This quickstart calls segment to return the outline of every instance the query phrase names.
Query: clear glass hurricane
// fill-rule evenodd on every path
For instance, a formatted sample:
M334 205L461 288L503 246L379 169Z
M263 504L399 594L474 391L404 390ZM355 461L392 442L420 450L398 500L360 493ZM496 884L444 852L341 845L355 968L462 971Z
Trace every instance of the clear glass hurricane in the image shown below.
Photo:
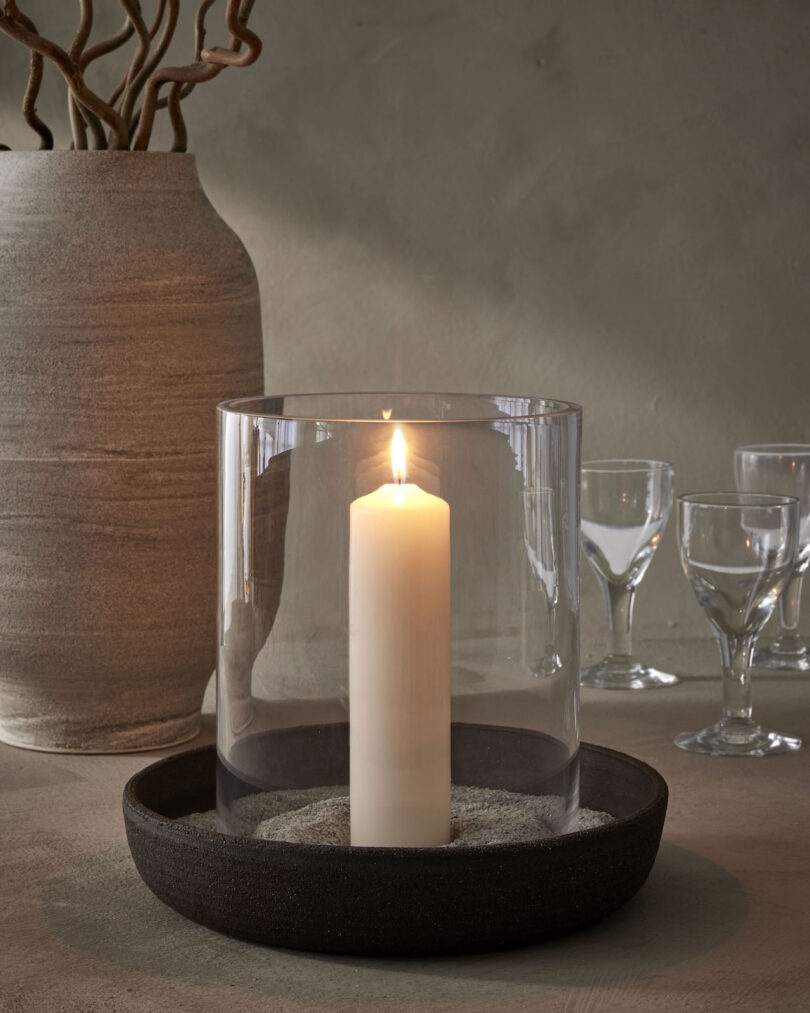
M344 798L345 836L330 838L373 847L434 847L449 840L451 784L540 795L548 799L546 829L561 835L577 828L579 777L579 486L580 408L546 398L429 393L300 394L241 399L219 405L220 486L219 511L220 576L217 705L217 806L220 831L249 836L257 828L256 807L271 802L276 814L332 797Z
M683 569L718 641L722 659L723 711L719 723L699 731L681 733L673 740L681 749L710 755L761 756L800 749L802 740L762 728L752 718L750 664L754 641L774 609L778 597L788 583L793 571L799 524L798 502L795 497L744 493L707 493L679 496L679 539Z
M607 656L595 665L582 669L581 685L603 689L645 689L669 686L679 682L676 675L641 664L632 654L631 635L632 615L635 593L659 545L670 514L673 500L674 468L667 462L644 460L603 460L583 462L581 473L581 536L584 552L602 588L607 608L609 643Z
M798 546L795 565L791 577L778 603L779 631L771 645L758 647L754 654L753 663L757 668L810 671L810 651L798 633L802 584L804 574L810 564L810 444L762 444L739 447L734 452L736 485L739 491L792 495L798 498L800 516Z
M557 629L556 617L560 594L557 538L555 536L555 489L548 487L531 487L523 493L524 523L524 540L531 573L544 608L546 618L545 635L542 655L528 659L528 669L536 678L554 675L564 664L556 647Z

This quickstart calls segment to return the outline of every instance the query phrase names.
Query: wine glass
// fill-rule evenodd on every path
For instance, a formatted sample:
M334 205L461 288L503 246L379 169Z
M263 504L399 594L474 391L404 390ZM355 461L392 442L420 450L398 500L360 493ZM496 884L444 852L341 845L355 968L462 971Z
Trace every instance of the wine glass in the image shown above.
M659 544L671 510L673 496L674 468L667 462L644 460L604 460L584 462L581 473L581 535L584 552L601 585L606 601L609 632L608 654L603 660L581 672L581 685L604 689L646 689L673 685L679 681L675 675L642 665L631 654L631 624L635 591L647 570Z
M800 517L797 554L794 570L778 604L780 628L777 636L770 646L758 648L754 654L753 663L756 667L810 671L810 651L798 634L801 592L803 576L810 562L810 444L763 444L739 447L734 451L736 484L739 491L792 495L798 497Z
M722 658L723 710L719 723L694 733L681 733L673 741L684 750L714 755L759 756L800 749L801 740L762 728L751 719L750 661L755 638L769 618L793 571L799 524L798 499L788 496L742 493L705 493L679 496L680 553L684 570L717 638Z

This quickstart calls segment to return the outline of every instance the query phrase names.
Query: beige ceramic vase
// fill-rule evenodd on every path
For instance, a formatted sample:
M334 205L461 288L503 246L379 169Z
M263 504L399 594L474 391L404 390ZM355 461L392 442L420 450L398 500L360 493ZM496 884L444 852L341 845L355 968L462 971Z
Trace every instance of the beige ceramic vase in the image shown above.
M216 614L216 404L224 398L263 391L260 312L256 276L244 247L213 209L200 187L193 156L172 153L92 152L0 152L0 739L13 745L53 751L107 752L154 748L184 741L197 734L202 694L215 662Z

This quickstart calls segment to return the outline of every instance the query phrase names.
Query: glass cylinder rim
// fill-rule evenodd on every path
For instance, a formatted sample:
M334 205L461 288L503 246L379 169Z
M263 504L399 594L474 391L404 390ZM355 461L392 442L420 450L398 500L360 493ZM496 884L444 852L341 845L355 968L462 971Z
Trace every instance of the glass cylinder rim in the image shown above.
M678 496L678 502L687 505L725 509L745 509L755 508L770 509L800 504L797 497L789 495L762 493L736 492L704 492L700 493L686 493Z
M785 456L805 456L810 457L810 444L804 443L765 443L745 445L735 448L735 454L752 453L763 457L768 456L778 457Z
M623 474L653 472L669 470L674 471L674 465L670 462L658 460L636 459L595 459L581 462L581 471L590 471L595 473L616 474Z
M530 421L571 416L581 416L583 410L579 404L561 399L537 395L499 394L434 391L333 391L274 394L230 399L217 404L218 414L231 414L256 418L305 422L325 422L363 425L402 421L363 417L353 418L342 416L291 414L275 411L259 410L256 406L286 398L327 398L332 399L358 397L421 397L474 398L482 401L504 399L535 401L542 401L559 406L547 411L533 412L512 416L497 415L463 418L409 418L405 420L408 424L437 424L441 425L502 422L506 419L510 422Z

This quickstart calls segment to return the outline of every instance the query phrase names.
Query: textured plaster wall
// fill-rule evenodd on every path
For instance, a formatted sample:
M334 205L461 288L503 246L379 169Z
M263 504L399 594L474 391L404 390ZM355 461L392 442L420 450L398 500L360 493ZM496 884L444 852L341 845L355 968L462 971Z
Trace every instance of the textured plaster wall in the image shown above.
M810 313L810 20L806 0L585 0L365 0L263 0L252 21L266 42L261 62L247 71L229 71L187 100L190 137L209 196L250 248L262 288L269 390L427 388L548 394L579 401L585 410L584 456L651 456L674 461L678 491L732 486L731 451L738 442L809 441ZM662 636L707 630L677 565L673 524L640 592L637 632ZM26 54L0 37L0 139L16 147L32 145L14 110L24 82ZM602 616L595 580L584 566L582 586L586 649L599 639ZM24 9L57 21L56 36L70 38L74 5L30 0ZM40 105L49 114L63 102L53 79ZM117 27L120 9L108 0L98 23Z

